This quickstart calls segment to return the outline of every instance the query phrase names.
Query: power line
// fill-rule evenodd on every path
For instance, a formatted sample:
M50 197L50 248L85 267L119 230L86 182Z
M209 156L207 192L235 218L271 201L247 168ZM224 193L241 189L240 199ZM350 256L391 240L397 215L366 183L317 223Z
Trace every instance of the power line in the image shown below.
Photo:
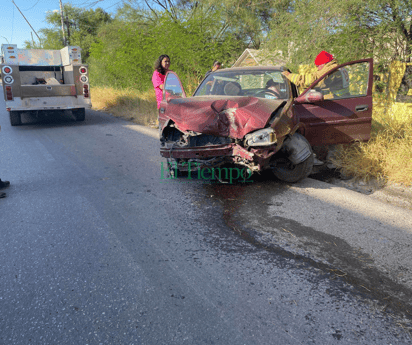
M17 5L15 4L14 0L11 0L13 4L14 4L21 14L26 21L29 25L38 38L41 43L41 40L37 33L28 21ZM14 19L14 14L13 17Z
M102 1L105 1L103 0L97 0L91 1L90 0L80 3L75 3L77 4L71 3L71 5L81 5L82 8L92 7L96 5L98 3Z
M108 10L107 9L117 5L120 3L123 3L123 0L122 0L120 1L119 1L116 3L104 9L104 10Z
M38 0L33 6L25 10L21 10L24 11L28 11L35 7L39 2L41 0Z
M95 1L88 6L91 7L92 7L96 5L100 2L104 0L97 0Z
M76 3L71 2L70 4L73 6L77 6L81 5L81 8L87 9L85 8L91 8L97 5L97 4L107 0L87 0L87 1ZM106 10L124 2L124 0L121 0L105 8L104 9L101 3L100 5L104 11L105 10Z
M82 3L83 5L83 7L91 8L95 6L99 3L104 1L106 0L97 0L87 3ZM121 0L117 2L116 3L105 8L103 9L105 10L112 7L117 5L123 2L125 0Z
M90 1L88 0L86 1L85 1L77 3L69 3L74 6L82 5L83 7L86 6L90 5Z
M7 44L10 44L7 38L3 36L0 36L0 37L4 38L7 42Z

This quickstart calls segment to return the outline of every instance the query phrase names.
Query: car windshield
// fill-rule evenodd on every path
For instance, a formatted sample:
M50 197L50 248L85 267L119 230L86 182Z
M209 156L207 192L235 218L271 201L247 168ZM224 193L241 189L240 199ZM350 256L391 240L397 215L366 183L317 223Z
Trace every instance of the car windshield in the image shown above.
M237 71L229 70L210 74L208 76L202 83L193 96L205 96L212 95L256 97L270 99L289 99L289 85L286 78L281 73L279 70L241 70Z

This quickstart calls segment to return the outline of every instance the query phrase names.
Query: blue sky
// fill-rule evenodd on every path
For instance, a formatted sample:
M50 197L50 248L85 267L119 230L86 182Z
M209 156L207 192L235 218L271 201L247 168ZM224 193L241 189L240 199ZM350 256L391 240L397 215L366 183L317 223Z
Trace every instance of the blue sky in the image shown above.
M24 41L31 40L31 34L32 30L11 0L0 0L1 7L0 16L0 44L17 44L19 48L24 48ZM36 32L42 28L49 27L45 20L46 11L59 11L59 0L14 0L15 4L19 7L21 11ZM62 0L62 4L70 3L74 6L88 9L100 7L110 13L115 13L116 9L122 4L123 0L70 0L72 1ZM36 42L39 41L33 31L33 37Z

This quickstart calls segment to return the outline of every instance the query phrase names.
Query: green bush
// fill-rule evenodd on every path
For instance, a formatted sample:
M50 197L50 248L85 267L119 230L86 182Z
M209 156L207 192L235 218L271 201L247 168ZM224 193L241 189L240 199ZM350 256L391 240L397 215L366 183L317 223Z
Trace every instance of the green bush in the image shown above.
M93 44L90 51L91 80L94 85L137 89L142 91L152 87L151 79L154 68L154 63L161 54L168 54L171 59L171 69L178 74L188 94L192 93L195 85L200 81L216 59L226 63L231 62L240 55L244 48L244 44L236 39L230 33L218 39L214 38L214 32L204 27L204 18L192 18L186 21L177 22L165 15L158 18L155 22L149 21L144 23L124 22L116 21L106 26L104 30L100 33L98 42Z

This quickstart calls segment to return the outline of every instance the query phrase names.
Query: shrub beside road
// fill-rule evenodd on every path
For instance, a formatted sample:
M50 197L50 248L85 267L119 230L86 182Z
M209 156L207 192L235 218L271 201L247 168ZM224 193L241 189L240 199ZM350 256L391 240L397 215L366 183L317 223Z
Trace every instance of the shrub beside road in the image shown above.
M356 143L352 145L340 147L334 160L335 165L342 169L345 174L354 176L367 181L371 179L377 179L384 183L389 182L400 184L407 186L412 186L412 113L394 113L390 111L388 107L375 107L373 114L373 118L371 140L365 143Z

